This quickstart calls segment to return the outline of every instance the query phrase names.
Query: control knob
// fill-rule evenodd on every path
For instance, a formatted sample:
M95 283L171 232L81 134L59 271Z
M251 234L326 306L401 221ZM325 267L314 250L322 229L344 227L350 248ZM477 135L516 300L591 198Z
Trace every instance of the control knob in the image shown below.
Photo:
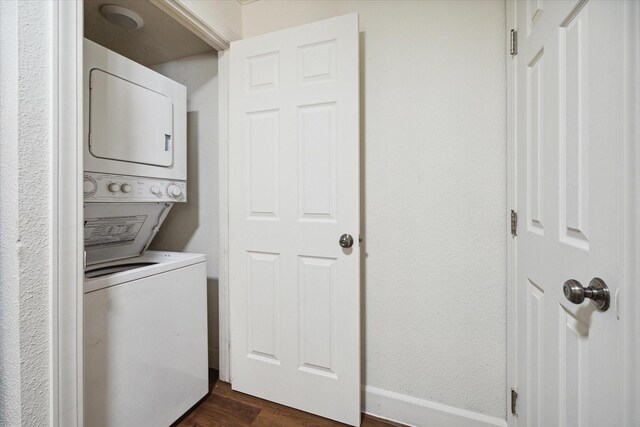
M95 192L96 188L96 184L95 181L90 178L86 177L84 177L83 184L83 191L85 195L90 195Z
M119 192L121 187L118 184L114 183L110 183L108 186L109 191L114 193Z
M124 193L130 193L132 191L132 187L128 184L123 184L121 187L121 191Z
M157 195L161 192L160 191L159 187L155 186L153 186L150 188L150 192L155 195Z
M168 186L167 191L169 195L170 196L177 199L178 198L179 198L182 193L182 190L177 185L173 184L172 184Z

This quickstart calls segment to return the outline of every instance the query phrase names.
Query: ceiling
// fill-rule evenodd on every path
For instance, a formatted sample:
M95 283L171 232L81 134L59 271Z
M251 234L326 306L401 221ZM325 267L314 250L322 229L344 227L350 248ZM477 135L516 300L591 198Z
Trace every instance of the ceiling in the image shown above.
M150 66L181 58L214 51L212 47L147 0L84 0L84 29L85 37L132 60L146 66ZM100 7L107 4L113 4L135 11L143 18L144 24L142 28L135 30L122 28L106 20L100 13Z

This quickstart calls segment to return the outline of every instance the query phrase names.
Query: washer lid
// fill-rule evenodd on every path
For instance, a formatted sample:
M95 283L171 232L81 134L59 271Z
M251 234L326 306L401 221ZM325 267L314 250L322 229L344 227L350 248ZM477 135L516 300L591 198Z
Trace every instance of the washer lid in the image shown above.
M173 205L172 203L86 203L84 211L84 243L86 254L86 266L104 262L135 257L143 254L155 236Z
M205 262L206 258L204 254L199 254L175 252L155 251L148 250L142 255L137 257L124 260L113 261L94 265L87 269L87 272L96 273L86 275L84 283L84 292L87 293L133 281L139 279ZM107 274L101 274L101 272L107 272ZM108 272L109 268L113 271Z

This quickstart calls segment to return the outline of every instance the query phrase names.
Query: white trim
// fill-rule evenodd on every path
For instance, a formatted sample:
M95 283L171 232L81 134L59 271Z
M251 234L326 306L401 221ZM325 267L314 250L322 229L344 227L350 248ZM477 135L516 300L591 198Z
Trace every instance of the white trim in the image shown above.
M219 377L222 381L231 382L230 349L229 293L229 201L229 185L228 110L229 50L218 52L218 77L219 87L218 94L219 156Z
M623 104L623 148L622 153L623 171L620 237L622 241L623 265L621 272L620 293L621 347L619 368L622 381L622 390L620 402L622 417L622 425L629 427L635 426L640 418L640 369L637 362L640 358L640 294L640 266L637 261L640 254L640 198L637 193L640 189L640 150L637 144L640 137L640 85L638 81L640 70L640 4L636 2L623 2L622 7L623 24L621 30L623 50L623 76L622 81L624 97Z
M232 30L221 20L215 19L215 22L205 22L195 13L184 4L178 0L149 0L155 5L217 50L224 50L229 48L230 43L240 39L240 36Z
M516 161L516 139L515 112L517 96L516 87L516 67L518 56L512 57L510 53L510 33L512 29L517 30L516 10L514 0L507 0L506 6L505 50L506 62L506 136L507 144L506 151L507 163L506 167L507 173L507 204L505 208L506 220L506 243L507 269L506 273L507 293L507 376L505 400L507 422L509 426L515 426L516 419L511 413L511 389L514 388L517 392L517 347L517 278L516 261L517 239L511 236L510 210L519 211L517 204Z
M364 412L370 415L400 423L418 427L494 427L498 426L503 427L507 425L505 420L470 411L385 390L370 386L364 386Z
M83 248L82 231L82 194L81 190L82 168L81 136L82 132L82 67L83 3L79 2L53 2L52 7L52 42L51 49L52 89L51 98L52 127L51 131L52 145L52 243L52 284L51 295L52 331L51 398L52 426L83 426L82 323L83 282L82 255Z

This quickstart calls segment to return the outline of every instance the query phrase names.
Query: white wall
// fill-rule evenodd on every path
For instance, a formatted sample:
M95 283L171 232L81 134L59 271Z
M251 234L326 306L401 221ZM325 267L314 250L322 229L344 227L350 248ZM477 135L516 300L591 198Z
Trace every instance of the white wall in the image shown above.
M364 220L366 260L364 264L364 381L369 388L367 409L389 403L381 398L374 403L369 399L392 391L393 398L433 407L434 402L454 407L446 409L474 418L458 408L496 418L483 418L488 424L503 424L506 413L506 253L505 20L505 1L313 1L257 1L243 6L243 32L244 38L341 14L359 11L361 32L363 171L365 205ZM427 410L410 419L405 410L403 421L424 425ZM392 412L376 408L383 416Z
M50 6L39 2L8 2L0 1L0 181L1 185L0 208L0 426L34 426L48 425L50 418L50 302L49 295L51 284L50 234L51 202L50 166L52 137L50 133L50 43L51 37Z
M209 345L209 366L218 368L218 351L219 347L218 328L218 231L219 227L218 214L218 107L217 51L156 65L153 69L187 86L187 101L188 177L187 192L188 202L184 204L175 204L152 244L153 249L206 254L207 260L208 317Z

